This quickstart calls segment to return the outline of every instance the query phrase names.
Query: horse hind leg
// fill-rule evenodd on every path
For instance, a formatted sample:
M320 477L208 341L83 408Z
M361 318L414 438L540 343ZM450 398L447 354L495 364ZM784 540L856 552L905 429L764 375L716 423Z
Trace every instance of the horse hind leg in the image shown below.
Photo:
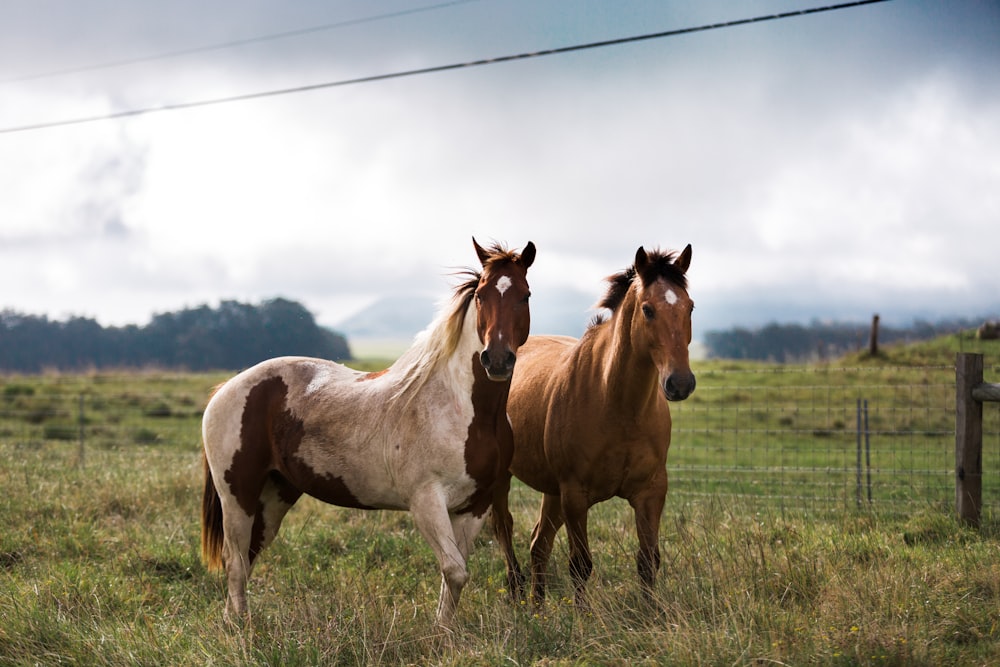
M246 618L248 611L246 593L246 586L251 568L250 544L254 521L254 517L245 513L235 502L227 502L223 498L223 527L224 531L222 555L227 581L227 591L225 611L226 618L231 620Z
M536 605L543 604L547 582L547 565L553 548L555 536L563 523L563 519L560 499L558 495L544 494L538 519L532 531L530 547L530 562L532 585L532 594Z
M570 557L569 568L575 591L575 601L578 606L587 607L586 586L593 569L593 563L589 545L587 524L589 504L586 494L581 490L576 490L563 487L561 491L562 514L565 522L570 549Z
M246 586L257 558L263 550L273 542L284 517L300 496L300 492L275 473L265 479L258 497L258 505L253 515L249 515L236 503L230 503L229 512L224 511L224 522L225 534L223 552L226 569L228 590L226 609L227 617L245 618L248 613Z

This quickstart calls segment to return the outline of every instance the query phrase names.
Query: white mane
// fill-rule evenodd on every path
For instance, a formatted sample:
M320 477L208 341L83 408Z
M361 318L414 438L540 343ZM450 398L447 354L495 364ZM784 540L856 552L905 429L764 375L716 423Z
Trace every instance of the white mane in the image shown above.
M439 370L451 357L459 347L468 313L471 307L473 293L479 277L458 287L449 301L428 326L415 337L414 344L398 358L390 369L399 375L398 385L393 393L393 398L399 398L405 394L414 395L430 376Z

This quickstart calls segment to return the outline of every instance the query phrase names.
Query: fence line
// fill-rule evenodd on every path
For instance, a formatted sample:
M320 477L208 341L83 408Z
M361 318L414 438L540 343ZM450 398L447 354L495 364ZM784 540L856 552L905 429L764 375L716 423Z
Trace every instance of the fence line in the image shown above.
M864 509L904 516L926 506L946 511L956 499L956 366L831 368L737 367L698 371L698 388L688 400L670 405L674 422L668 468L671 483L668 508L724 497L746 506L827 514ZM80 376L63 379L0 377L0 446L40 448L64 453L68 464L87 465L94 448L127 454L134 447L172 448L196 455L200 446L200 417L210 389L219 379L206 376L134 376L118 381ZM981 433L986 445L979 473L987 513L1000 509L1000 403L983 410ZM966 467L966 478L976 472Z
M945 509L955 495L955 368L950 366L921 367L811 368L735 368L698 374L699 387L688 401L671 405L675 423L668 465L671 482L671 502L699 502L709 497L726 497L745 505L766 505L817 513L835 513L861 506L894 514L908 514L925 505ZM987 414L983 431L1000 445L1000 410ZM986 476L988 503L1000 502L1000 483ZM990 470L998 470L998 446L988 456ZM864 425L865 401L868 408L868 426Z

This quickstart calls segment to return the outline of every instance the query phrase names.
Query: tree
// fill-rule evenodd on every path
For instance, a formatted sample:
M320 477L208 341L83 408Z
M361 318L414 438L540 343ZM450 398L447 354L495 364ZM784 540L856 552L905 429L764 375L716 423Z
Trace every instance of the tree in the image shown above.
M9 310L0 311L0 370L33 373L49 368L72 371L94 368L113 368L154 366L193 370L238 370L273 356L298 355L343 360L351 357L346 337L319 326L306 308L297 302L277 297L255 306L234 301L222 301L217 309L204 305L175 312L156 314L147 326L103 327L93 319L75 317L63 323Z

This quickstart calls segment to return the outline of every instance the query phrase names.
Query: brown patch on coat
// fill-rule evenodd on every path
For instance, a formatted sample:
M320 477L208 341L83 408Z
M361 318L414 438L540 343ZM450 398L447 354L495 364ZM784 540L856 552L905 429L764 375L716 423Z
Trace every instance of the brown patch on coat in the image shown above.
M286 402L288 388L281 376L273 376L262 381L250 389L245 400L241 423L240 440L241 446L234 455L230 468L225 472L224 479L240 506L250 516L258 514L261 492L268 474L274 467L274 450L288 448L297 449L304 434L304 424L287 409Z
M470 424L464 450L467 474L476 482L476 488L460 512L471 512L478 517L483 515L489 507L497 478L508 469L512 459L514 443L512 431L507 416L507 400L510 383L493 381L489 379L477 353L471 359L474 375L472 398L474 413Z
M357 378L355 381L359 382L376 379L382 376L388 372L389 368L367 373Z
M319 475L296 455L303 442L306 432L305 424L287 405L288 386L280 376L272 376L252 387L246 397L241 421L240 446L224 476L230 491L245 512L254 517L249 554L251 563L263 545L265 525L264 521L265 507L261 495L268 482L275 487L280 500L290 506L305 492L325 502L346 507L369 508L358 500L340 478L333 475Z

